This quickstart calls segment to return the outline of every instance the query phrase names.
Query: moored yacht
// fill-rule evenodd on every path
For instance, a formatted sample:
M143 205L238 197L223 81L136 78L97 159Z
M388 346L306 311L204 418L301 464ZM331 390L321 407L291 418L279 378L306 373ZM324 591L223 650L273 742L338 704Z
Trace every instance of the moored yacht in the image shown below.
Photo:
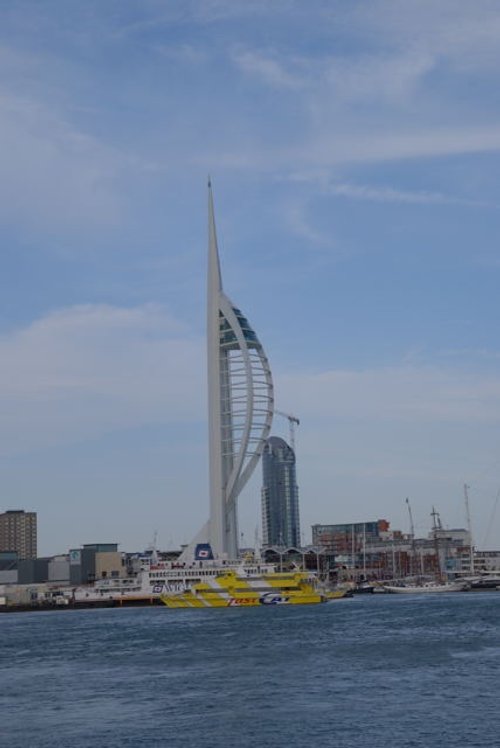
M421 584L405 585L383 585L383 588L386 592L400 594L410 594L460 592L466 591L470 589L470 585L461 581L448 583L426 582Z

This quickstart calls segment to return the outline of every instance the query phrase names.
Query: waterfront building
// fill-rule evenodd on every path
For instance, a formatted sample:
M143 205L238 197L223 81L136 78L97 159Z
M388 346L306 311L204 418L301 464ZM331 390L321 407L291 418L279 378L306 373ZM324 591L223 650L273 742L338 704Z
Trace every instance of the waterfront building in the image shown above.
M266 441L262 458L263 475L262 496L262 519L263 547L275 546L300 547L301 542L300 531L298 488L296 481L296 463L294 450L281 438L272 436Z
M433 527L428 536L429 541L432 541L432 546L438 558L438 566L440 571L447 571L452 572L461 570L465 552L468 556L470 568L470 557L474 554L474 550L471 546L471 535L469 531L463 528L443 528L439 519L438 523ZM438 513L433 510L433 516L439 517Z
M335 556L335 564L349 578L357 579L365 577L383 579L402 578L406 576L418 577L451 575L462 573L470 566L470 533L462 528L448 529L437 526L432 529L427 538L420 538L391 529L388 521L383 519L374 521L325 525L313 525L312 530L313 542Z
M70 549L69 554L69 578L71 584L90 584L100 579L111 578L120 578L126 576L126 555L118 551L118 545L114 543L93 543L84 545L79 549Z
M18 554L14 551L0 551L0 586L7 584L16 584L18 580Z
M40 558L35 558L20 560L18 564L18 584L23 585L45 583L48 581L49 576L48 572L50 559L49 557L44 557Z
M387 539L390 534L390 523L383 519L364 522L335 524L317 524L312 526L312 544L327 548L331 553L343 555L356 552L364 543Z
M203 543L209 543L215 558L234 559L238 558L238 497L256 467L271 427L274 407L272 375L264 350L248 320L223 290L214 214L212 190L209 182L208 189L208 239L207 328L208 416L210 509L209 520L183 553L182 558L192 558L196 547Z
M460 573L467 574L496 574L500 575L500 550L475 550L473 556L473 568L471 562L470 547L466 545L457 550L456 568Z
M51 557L48 566L48 581L52 583L69 584L70 579L69 554L61 554Z
M19 559L32 559L37 557L37 516L35 512L27 512L23 510L10 510L0 514L0 551L9 551L17 553Z

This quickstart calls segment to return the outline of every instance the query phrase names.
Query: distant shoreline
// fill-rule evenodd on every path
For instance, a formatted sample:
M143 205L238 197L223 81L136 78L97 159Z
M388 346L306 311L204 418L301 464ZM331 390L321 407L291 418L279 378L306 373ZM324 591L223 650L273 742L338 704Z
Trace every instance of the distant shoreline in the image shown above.
M113 599L89 601L70 602L66 605L56 605L52 603L20 604L14 604L0 607L0 613L33 612L60 611L90 609L144 607L159 606L163 604L159 597L153 597L149 598L131 599L125 600Z

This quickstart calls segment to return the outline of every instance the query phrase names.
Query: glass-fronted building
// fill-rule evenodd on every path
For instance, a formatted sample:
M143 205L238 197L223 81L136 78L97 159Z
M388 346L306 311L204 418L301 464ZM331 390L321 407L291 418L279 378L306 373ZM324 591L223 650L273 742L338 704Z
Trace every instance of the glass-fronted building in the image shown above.
M262 456L263 474L262 499L262 513L263 547L275 546L300 547L300 527L298 489L296 478L296 463L294 451L283 439L273 436L267 439Z

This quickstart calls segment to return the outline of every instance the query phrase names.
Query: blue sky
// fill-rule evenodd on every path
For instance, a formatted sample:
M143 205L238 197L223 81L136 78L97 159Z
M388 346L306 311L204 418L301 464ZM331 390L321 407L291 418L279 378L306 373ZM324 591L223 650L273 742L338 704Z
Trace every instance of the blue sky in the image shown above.
M427 532L433 504L447 526L464 526L463 483L468 481L477 545L500 548L500 511L493 512L500 485L500 398L498 322L500 183L500 6L490 0L408 0L403 4L381 0L343 2L110 0L15 2L0 5L0 220L1 224L0 409L1 507L38 510L40 553L56 553L83 542L116 541L129 550L145 547L157 531L161 547L188 541L204 520L208 509L204 338L207 174L212 175L225 290L249 317L266 349L274 373L277 407L301 417L297 438L302 523L306 542L314 522L346 522L383 517L407 531L405 496L411 497L417 530ZM241 499L241 528L250 543L260 516L260 468ZM287 421L276 417L274 433L287 436Z

